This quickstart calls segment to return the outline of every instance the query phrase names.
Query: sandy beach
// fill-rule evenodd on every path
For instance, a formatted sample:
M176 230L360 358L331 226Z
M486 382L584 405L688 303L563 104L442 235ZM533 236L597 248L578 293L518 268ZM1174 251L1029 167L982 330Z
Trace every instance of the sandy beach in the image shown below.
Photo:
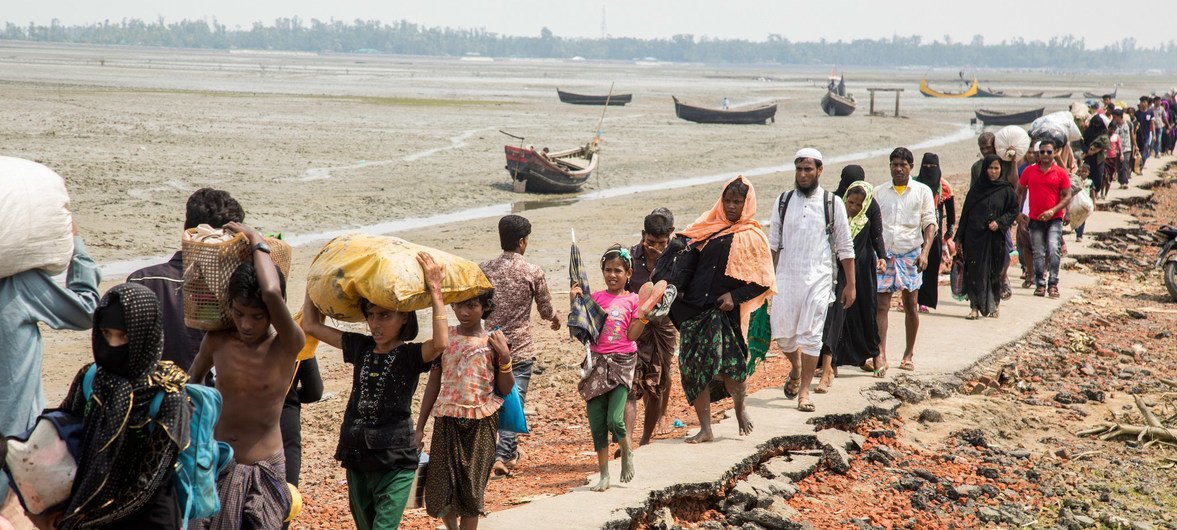
M499 254L494 218L506 212L524 213L534 225L527 258L543 267L555 292L566 292L569 233L574 228L583 250L591 256L615 242L636 244L644 215L657 206L671 207L681 228L715 203L723 174L749 173L758 190L760 215L766 219L776 195L792 187L793 175L786 170L797 148L815 146L829 159L821 182L831 190L848 159L864 166L871 182L888 180L885 152L896 146L929 145L914 152L937 151L947 178L963 197L967 168L976 160L975 131L968 124L976 108L1064 110L1070 99L941 100L921 97L916 89L924 70L847 71L847 88L858 98L858 112L847 118L827 118L818 108L829 67L725 66L513 60L484 62L408 57L215 52L33 45L0 41L0 90L5 104L0 129L4 154L43 162L66 178L79 228L95 260L117 273L133 260L160 260L177 249L185 199L198 187L228 189L245 207L247 222L266 232L280 232L299 241L289 282L290 306L301 305L308 262L322 242L314 234L455 213L456 219L396 232L397 236L480 261ZM602 109L559 104L554 89L604 94L612 82L617 92L634 93L633 104L604 113L601 170L581 195L542 196L513 193L504 166L503 144L518 143L498 130L525 137L525 143L559 149L587 142L597 129ZM351 379L337 352L320 349L328 400L304 408L304 471L309 507L345 492L342 470L330 459ZM754 126L701 125L676 119L670 96L714 107L726 96L735 105L773 100L780 105L775 124ZM91 359L88 333L46 332L46 398L51 405L61 398L77 368ZM1106 91L1114 77L1073 77L993 72L984 75L992 87L1022 91ZM539 389L572 384L578 350L565 334L535 326L546 373L535 381ZM867 86L902 88L901 118L867 116ZM1147 78L1119 90L1122 99L1160 88ZM294 528L337 528L336 518L301 518ZM890 114L895 102L886 93L876 104ZM932 72L933 79L953 79L955 72ZM110 273L102 291L122 279ZM693 179L712 182L684 187Z

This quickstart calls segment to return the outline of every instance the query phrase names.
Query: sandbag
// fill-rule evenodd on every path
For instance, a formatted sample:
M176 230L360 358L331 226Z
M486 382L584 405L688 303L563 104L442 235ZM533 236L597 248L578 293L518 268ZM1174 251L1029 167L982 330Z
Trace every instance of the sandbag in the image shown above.
M232 325L230 314L231 299L228 294L229 278L239 265L253 258L253 251L244 234L236 233L229 240L220 242L205 242L195 238L199 228L193 228L186 231L181 243L183 266L183 298L185 323L188 327L208 331L227 329ZM285 277L289 278L292 251L290 245L279 239L264 238L271 251L271 258Z
M1002 160L1007 161L1013 161L1023 158L1028 151L1030 146L1030 137L1026 131L1019 126L1012 125L1003 128L996 132L994 138L996 151Z
M1068 208L1069 222L1071 227L1075 229L1084 224L1086 220L1094 209L1094 204L1090 194L1090 180L1083 184L1082 190L1072 198Z
M0 156L0 278L39 268L52 275L60 274L68 268L74 251L71 214L68 208L70 200L62 177L46 166L24 159Z
M1031 123L1030 132L1031 136L1035 136L1035 131L1047 123L1051 123L1059 127L1067 135L1067 141L1076 141L1082 138L1082 134L1077 125L1074 117L1069 111L1058 111L1060 112L1051 113L1036 119Z
M346 322L359 322L365 320L360 308L360 299L366 299L372 304L394 311L414 311L431 307L431 298L416 254L426 250L443 269L441 290L445 304L450 304L471 299L490 290L493 286L476 263L439 250L415 244L396 237L350 234L331 239L318 253L311 264L307 274L307 291L312 301L324 315Z

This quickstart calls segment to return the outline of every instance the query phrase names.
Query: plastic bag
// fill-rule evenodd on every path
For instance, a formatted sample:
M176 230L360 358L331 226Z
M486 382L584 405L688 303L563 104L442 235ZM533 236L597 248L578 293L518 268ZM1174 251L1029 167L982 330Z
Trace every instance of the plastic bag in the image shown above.
M996 132L994 138L995 146L997 154L1005 161L1011 161L1023 158L1029 149L1030 145L1030 137L1025 130L1018 126L1012 125L1003 128Z
M518 384L512 388L512 391L503 397L503 403L500 409L499 422L499 430L523 434L528 434L529 432L519 391Z
M950 273L950 285L952 296L959 301L964 300L967 296L965 290L964 282L963 259L958 255L952 262Z
M1068 210L1070 226L1075 229L1084 224L1087 219L1094 209L1094 204L1089 192L1090 188L1090 181L1086 181L1083 185L1082 191L1075 195L1071 201Z
M73 255L72 217L68 208L70 200L62 177L44 165L18 158L0 157L0 278L39 268L52 275L60 274L68 268Z
M1050 143L1057 149L1062 149L1068 145L1068 137L1066 132L1060 127L1052 123L1048 122L1033 130L1032 137L1032 142L1044 141Z
M361 322L365 318L360 309L360 300L365 299L374 305L394 311L414 311L431 307L431 299L417 255L421 251L427 251L443 269L441 290L446 304L461 302L480 295L491 289L492 285L476 263L442 251L415 244L396 237L350 234L335 238L326 244L315 257L307 273L307 291L312 301L324 315L346 322Z
M1035 132L1044 125L1048 123L1056 125L1061 130L1065 133L1069 142L1078 140L1082 138L1082 134L1077 125L1074 117L1069 111L1058 111L1060 112L1051 113L1036 119L1031 123L1030 132L1031 136L1036 136Z

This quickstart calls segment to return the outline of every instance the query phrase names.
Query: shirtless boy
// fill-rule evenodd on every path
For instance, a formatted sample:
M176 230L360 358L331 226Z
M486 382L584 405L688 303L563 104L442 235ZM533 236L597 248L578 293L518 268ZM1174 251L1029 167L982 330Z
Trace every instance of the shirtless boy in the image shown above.
M253 260L240 265L230 278L231 316L234 326L226 330L206 333L190 372L190 382L200 382L214 365L217 370L217 387L223 397L223 408L214 436L234 448L234 458L218 477L218 493L221 504L221 513L197 526L214 530L262 529L279 530L289 511L291 500L286 484L283 443L280 427L281 409L296 367L296 357L304 345L305 336L285 305L284 280L271 258L261 235L255 229L233 222L225 225L226 229L244 234L253 250Z

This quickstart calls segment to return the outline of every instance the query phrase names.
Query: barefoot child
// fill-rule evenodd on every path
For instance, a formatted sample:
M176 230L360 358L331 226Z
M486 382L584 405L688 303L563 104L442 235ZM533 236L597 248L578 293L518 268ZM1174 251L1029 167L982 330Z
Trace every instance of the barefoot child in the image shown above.
M322 314L308 297L304 304L302 325L308 335L343 351L343 361L354 366L351 395L346 408L335 457L346 470L351 511L358 530L391 529L399 526L417 469L419 440L415 436L411 414L412 399L421 374L429 370L430 364L448 345L448 329L441 289L442 270L426 252L417 255L432 297L433 338L423 343L410 343L417 335L418 327L415 312L396 312L360 301L371 335L344 332L324 324Z
M496 457L496 439L502 396L510 393L515 383L510 352L505 335L499 329L487 334L481 322L491 314L491 293L451 305L460 325L450 328L449 346L432 368L423 399L416 432L418 440L423 440L424 427L431 413L435 416L428 476L425 487L425 500L429 516L443 518L447 530L476 529L483 509L483 496Z
M225 229L244 234L252 249L252 259L239 266L230 277L228 290L233 328L206 333L189 372L189 383L201 383L211 368L216 367L218 389L223 399L222 414L215 428L215 438L230 444L234 451L233 458L217 478L221 510L216 516L199 522L196 527L217 530L237 530L245 527L269 530L278 530L289 513L292 501L286 482L283 443L280 426L281 410L295 370L297 353L304 347L305 336L285 305L285 280L269 255L270 250L257 230L235 222L224 224Z
M645 328L644 312L639 309L639 296L626 290L625 286L632 274L632 262L628 250L614 244L602 257L601 264L607 289L592 293L591 298L603 309L607 316L597 341L590 347L592 368L579 383L578 389L587 402L587 413L599 467L600 481L590 489L602 492L610 487L609 460L609 434L620 444L622 465L621 482L629 482L634 474L631 449L624 421L624 412L636 365L636 340ZM570 296L574 298L584 295L580 285L573 285Z

